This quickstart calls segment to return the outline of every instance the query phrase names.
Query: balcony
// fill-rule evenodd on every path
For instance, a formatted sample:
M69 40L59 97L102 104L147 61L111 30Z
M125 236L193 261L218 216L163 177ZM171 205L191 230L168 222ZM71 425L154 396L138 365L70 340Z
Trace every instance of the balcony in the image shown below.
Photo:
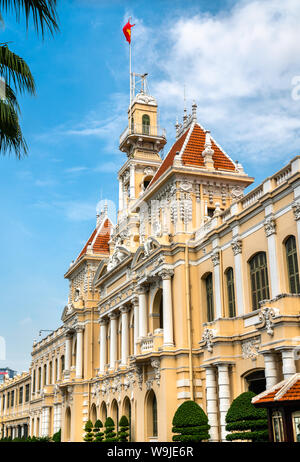
M134 124L131 128L127 127L123 132L120 137L119 144L122 145L127 137L131 135L139 135L149 137L158 137L166 139L166 131L158 126L145 125L139 124Z
M163 343L163 329L156 329L153 334L148 334L148 336L141 339L137 349L137 355L146 355L152 352L157 352L162 349Z

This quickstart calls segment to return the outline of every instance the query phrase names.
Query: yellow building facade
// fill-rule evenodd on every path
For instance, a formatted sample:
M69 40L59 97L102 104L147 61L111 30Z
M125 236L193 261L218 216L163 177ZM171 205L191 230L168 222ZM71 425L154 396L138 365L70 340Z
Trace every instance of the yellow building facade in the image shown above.
M12 435L19 422L5 405L12 388L17 389L20 383L30 383L30 399L25 411L30 435L50 436L62 428L62 441L82 441L87 420L105 419L110 415L116 424L123 414L130 419L130 436L132 441L172 441L172 418L179 405L186 400L195 400L208 415L211 441L226 441L225 417L231 401L244 391L251 390L257 393L300 371L300 290L298 266L300 243L300 156L296 157L250 192L243 192L254 180L244 172L241 164L232 160L197 120L197 106L193 103L191 115L184 114L182 124L176 124L176 141L162 161L160 153L166 142L165 132L158 127L156 100L142 89L133 100L128 112L128 127L120 136L120 150L124 153L125 161L118 174L119 204L117 223L112 225L105 208L97 218L96 227L79 255L65 275L70 285L68 302L62 313L62 326L33 346L31 367L28 374L0 386L0 422L2 435Z

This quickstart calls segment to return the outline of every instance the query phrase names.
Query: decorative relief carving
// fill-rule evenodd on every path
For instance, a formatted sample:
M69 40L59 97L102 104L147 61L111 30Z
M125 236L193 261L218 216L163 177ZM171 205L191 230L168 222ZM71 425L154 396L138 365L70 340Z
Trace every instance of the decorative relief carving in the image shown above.
M242 342L242 357L245 359L251 358L249 359L255 360L258 355L258 352L260 344L260 339L258 338L253 338Z
M156 359L154 359L151 361L151 365L155 372L155 376L154 377L158 386L160 385L160 379L161 375L160 368L160 361Z
M292 204L292 208L294 215L295 220L298 221L300 218L300 202L298 201L294 201Z
M211 257L213 264L213 266L218 266L220 263L220 252L218 251L214 251Z
M238 254L242 253L242 240L238 238L231 243L232 250L234 255L238 255Z
M274 218L272 217L265 219L264 225L265 233L267 237L271 236L271 235L276 233L276 223Z
M271 337L274 334L273 321L276 316L279 312L279 310L275 308L267 307L263 307L265 308L262 308L259 314L259 320L263 323L262 327L266 327L267 331L267 332Z
M213 339L215 336L215 330L213 329L205 328L202 336L202 340L206 346L208 351L211 352L213 351Z

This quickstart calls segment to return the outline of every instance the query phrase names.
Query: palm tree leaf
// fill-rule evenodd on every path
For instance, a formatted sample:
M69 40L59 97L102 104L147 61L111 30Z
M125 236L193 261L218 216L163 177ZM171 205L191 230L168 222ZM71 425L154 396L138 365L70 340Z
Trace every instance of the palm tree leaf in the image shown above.
M3 45L5 46L0 46L0 73L8 84L9 86L13 82L14 86L21 92L25 91L25 90L32 94L35 94L35 83L29 67L23 59L11 51L9 49L7 45Z
M13 105L8 103L3 100L0 100L0 154L5 155L7 151L10 153L14 151L18 159L27 154L27 145L22 133L19 123L18 115L13 106Z
M46 27L53 36L54 32L58 31L58 26L56 8L57 0L0 0L0 10L8 11L13 10L15 11L17 21L19 22L20 20L21 13L25 13L26 23L27 30L28 28L29 18L32 16L35 28L37 32L41 31L42 38L44 35L45 29Z

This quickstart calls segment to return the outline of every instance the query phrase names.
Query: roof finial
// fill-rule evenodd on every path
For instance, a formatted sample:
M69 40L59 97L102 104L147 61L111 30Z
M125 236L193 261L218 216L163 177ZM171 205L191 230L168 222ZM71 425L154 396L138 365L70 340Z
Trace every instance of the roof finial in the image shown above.
M176 139L178 138L180 125L178 121L178 117L176 117L176 122L175 126L176 132Z
M210 132L211 131L207 130L205 132L206 135L205 140L204 150L202 153L204 160L205 167L210 170L213 170L214 168L214 162L212 156L213 158L214 151L212 148L212 146Z
M197 105L194 99L192 106L192 117L194 121L197 121Z

